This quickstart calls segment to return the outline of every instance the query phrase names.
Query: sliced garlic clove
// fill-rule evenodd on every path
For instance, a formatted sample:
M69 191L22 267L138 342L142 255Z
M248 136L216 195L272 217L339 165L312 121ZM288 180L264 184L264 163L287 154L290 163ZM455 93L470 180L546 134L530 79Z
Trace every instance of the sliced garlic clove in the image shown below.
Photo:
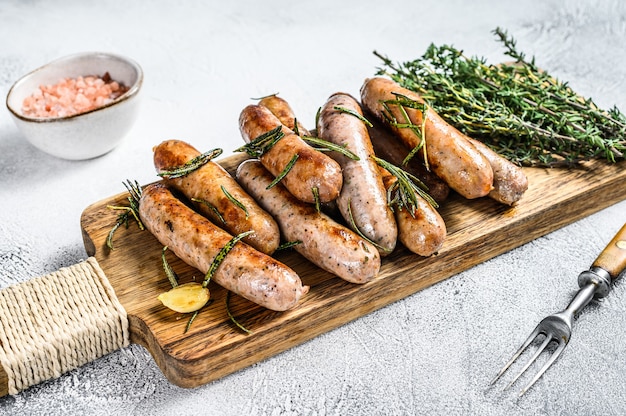
M170 290L159 295L158 298L163 304L165 306L177 312L186 313L195 312L201 308L208 302L210 295L208 288L204 287L200 283L192 282L190 283L186 283L175 287Z

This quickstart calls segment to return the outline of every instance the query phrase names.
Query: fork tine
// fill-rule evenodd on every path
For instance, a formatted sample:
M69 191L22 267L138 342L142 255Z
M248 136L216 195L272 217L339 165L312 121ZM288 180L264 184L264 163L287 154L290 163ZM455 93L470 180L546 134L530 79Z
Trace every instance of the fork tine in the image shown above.
M524 351L536 337L540 333L539 324L512 357L502 368L499 372L494 378L489 385L493 385L508 369L517 359Z
M534 384L545 372L554 362L558 358L565 348L568 342L562 339L559 343L558 349L556 349L548 360L539 371L527 385L520 391L519 398L534 385Z
M543 342L535 352L531 358L516 376L512 380L505 388L505 390L512 386L519 378L536 360L539 356L545 349L550 342L554 340L551 334L547 334Z

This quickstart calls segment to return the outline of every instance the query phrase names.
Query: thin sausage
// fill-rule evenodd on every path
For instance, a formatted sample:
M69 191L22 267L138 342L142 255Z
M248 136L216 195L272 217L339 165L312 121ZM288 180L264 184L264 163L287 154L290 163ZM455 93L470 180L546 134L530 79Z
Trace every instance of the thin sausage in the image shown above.
M363 116L361 108L357 101L346 93L337 93L330 96L320 110L317 131L320 138L345 148L357 156L358 161L337 152L330 154L342 167L344 185L337 200L338 207L347 223L357 229L380 248L380 254L384 256L392 253L397 241L397 227L393 213L387 203L387 197L378 165L372 158L374 152L366 124L356 114Z
M182 260L204 274L208 271L215 257L226 244L231 240L232 236L192 209L176 198L163 183L155 183L144 187L139 205L140 218L146 227L162 244L170 249ZM308 286L303 286L299 277L292 269L263 253L242 242L238 242L226 256L212 277L214 281L225 288L247 299L271 310L282 311L293 308L308 291Z
M334 221L323 213L317 211L313 205L298 200L280 183L270 189L266 188L273 178L258 160L250 159L239 165L236 175L238 180L250 194L254 196L262 207L272 214L279 225L284 239L291 242L299 242L294 249L319 267L351 283L365 283L377 276L381 265L379 253L374 246L346 227Z
M337 198L343 184L343 178L339 164L327 155L311 147L292 131L283 125L278 118L265 107L258 105L249 105L240 113L239 124L243 139L248 143L280 126L285 135L259 158L263 164L275 177L281 174L297 154L298 158L288 173L282 178L281 183L297 198L307 203L322 202L328 202ZM319 198L316 202L316 192Z
M425 139L427 151L427 160L430 168L452 188L461 195L469 199L485 196L493 189L493 171L488 161L470 142L467 137L446 122L433 110L429 108L425 111L425 121L421 109L403 107L410 120L406 120L399 105L389 103L388 107L395 119L400 123L410 123L415 126L421 127L424 120ZM400 86L393 81L378 76L365 81L361 89L361 96L362 104L380 120L387 123L385 102L391 102L398 99L398 94L423 105L423 99L416 93ZM412 149L418 146L421 140L411 128L390 127L407 146Z
M487 195L491 198L506 205L513 205L520 200L525 192L528 188L528 180L521 167L518 166L500 155L485 144L475 139L470 139L471 143L486 157L490 164L494 173L493 190Z
M269 214L260 208L254 199L247 194L230 174L220 165L212 160L184 176L173 178L164 177L165 183L185 195L190 201L197 200L194 204L197 210L210 219L217 225L234 235L252 230L254 233L247 236L242 240L266 254L272 254L280 244L280 234L277 224ZM154 148L154 164L158 173L162 173L183 165L202 153L186 142L177 140L169 140L163 142ZM243 208L237 205L236 201L241 204Z

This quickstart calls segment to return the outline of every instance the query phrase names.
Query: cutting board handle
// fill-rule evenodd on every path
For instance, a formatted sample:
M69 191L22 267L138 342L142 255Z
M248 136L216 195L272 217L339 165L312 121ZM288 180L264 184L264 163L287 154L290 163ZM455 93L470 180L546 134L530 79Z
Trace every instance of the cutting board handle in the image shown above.
M16 394L29 387L72 370L129 344L128 319L111 286L95 258L91 257L84 261L48 274L0 290L0 396Z

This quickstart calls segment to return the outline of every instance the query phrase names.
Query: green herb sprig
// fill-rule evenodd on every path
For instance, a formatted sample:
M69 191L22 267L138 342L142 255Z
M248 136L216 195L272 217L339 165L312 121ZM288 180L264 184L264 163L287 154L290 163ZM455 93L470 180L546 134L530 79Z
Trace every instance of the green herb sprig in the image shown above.
M107 208L122 211L122 213L118 215L116 222L108 234L106 241L106 245L110 250L114 250L113 241L114 234L122 224L128 228L130 219L134 219L137 223L140 230L144 230L145 228L139 216L139 201L143 190L137 181L132 182L128 180L123 183L129 193L127 199L130 205L126 206L118 206L108 205Z
M198 156L190 160L184 164L180 166L172 168L172 169L159 172L157 175L168 179L172 179L184 176L198 169L213 159L217 157L222 154L223 150L221 149L213 149Z
M282 126L280 125L275 128L267 132L260 135L246 144L234 150L234 152L246 152L249 156L258 158L267 152L281 139L286 135L282 131Z
M505 157L518 164L526 166L571 167L589 159L601 159L613 162L624 159L626 151L626 116L615 107L607 111L600 109L591 98L583 99L565 82L560 81L538 66L533 58L529 59L517 49L516 41L499 27L492 32L505 48L505 55L513 59L512 63L488 64L484 58L465 56L462 51L449 45L437 46L431 44L420 58L406 63L395 63L377 52L373 53L383 61L383 67L378 69L378 75L387 75L404 87L419 93L439 115L464 133L484 142Z
M388 205L395 209L406 209L412 217L415 217L415 213L419 208L419 202L418 195L422 197L428 203L435 208L439 207L436 201L428 193L428 189L426 185L415 176L394 165L383 159L373 156L374 161L380 166L388 171L392 175L398 179L387 191L387 197Z

